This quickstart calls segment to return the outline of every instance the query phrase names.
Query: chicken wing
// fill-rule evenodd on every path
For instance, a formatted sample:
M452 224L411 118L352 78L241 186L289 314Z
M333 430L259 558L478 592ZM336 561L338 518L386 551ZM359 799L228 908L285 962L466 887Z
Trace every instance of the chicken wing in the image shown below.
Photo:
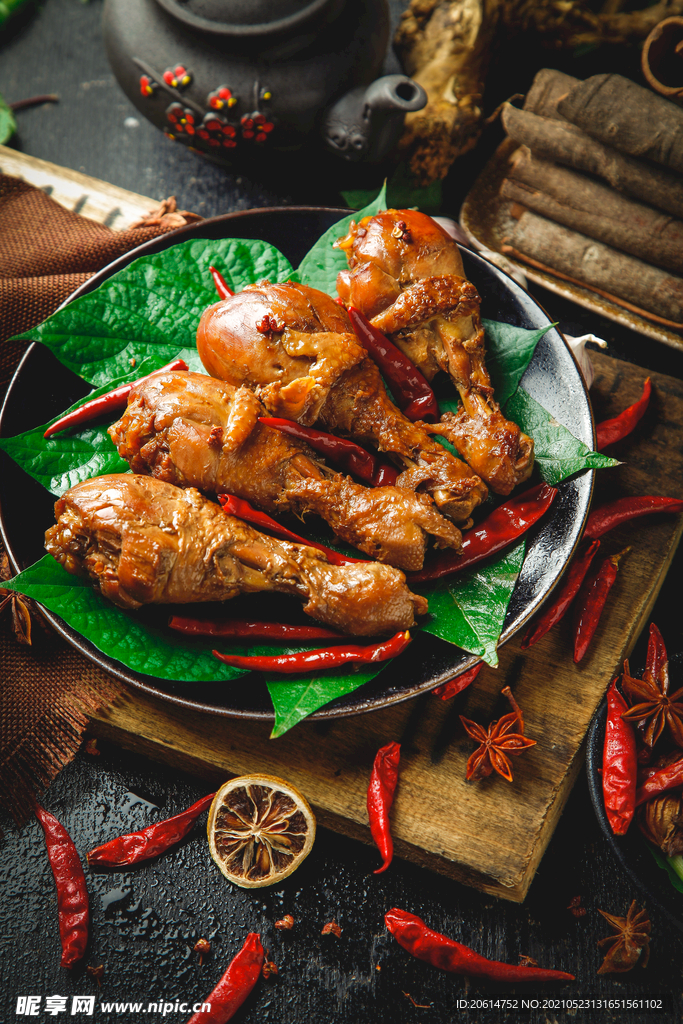
M315 422L324 429L354 438L391 454L404 469L397 481L397 487L427 492L433 498L441 512L458 523L466 523L473 509L487 497L487 488L469 467L432 439L422 425L407 420L387 397L378 369L354 335L346 310L324 293L296 283L272 285L264 281L208 308L202 316L197 333L197 347L204 366L212 376L254 389L271 415L284 416L306 425Z
M440 433L451 441L476 473L497 493L505 495L530 475L533 467L533 441L503 415L495 398L485 363L484 336L479 314L480 298L474 286L466 278L457 245L432 218L412 210L388 210L353 224L348 235L336 244L346 252L350 269L338 274L337 291L346 304L356 306L414 362L429 381L441 369L450 374L463 402L458 414L446 413L438 425L426 427L432 433Z
M46 532L46 549L71 573L88 576L104 596L124 609L136 609L145 604L226 601L246 592L277 591L305 600L304 612L318 620L353 635L372 635L395 632L413 625L415 614L426 614L427 601L408 590L402 571L374 562L332 566L318 550L265 536L237 518L226 515L218 505L207 500L194 488L182 489L148 476L114 474L84 481L66 492L55 504L57 523Z
M271 514L288 509L299 516L312 511L326 520L340 537L381 561L409 570L422 568L429 535L435 537L439 545L460 549L461 531L437 512L429 498L393 486L367 488L325 466L305 444L258 422L265 411L256 395L246 387L236 387L201 373L166 372L153 375L134 387L125 414L109 431L114 443L133 470L181 486L194 486L207 493L227 492L250 501Z

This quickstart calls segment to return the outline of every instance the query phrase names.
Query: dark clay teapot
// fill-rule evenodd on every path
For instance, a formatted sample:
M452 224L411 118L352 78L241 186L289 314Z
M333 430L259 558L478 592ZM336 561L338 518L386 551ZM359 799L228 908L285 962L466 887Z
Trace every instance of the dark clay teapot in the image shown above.
M104 31L108 57L120 85L139 111L170 137L212 157L234 161L248 152L296 149L316 136L343 159L378 162L384 159L400 137L405 113L421 109L428 99L422 87L404 75L379 77L390 32L386 0L105 0Z

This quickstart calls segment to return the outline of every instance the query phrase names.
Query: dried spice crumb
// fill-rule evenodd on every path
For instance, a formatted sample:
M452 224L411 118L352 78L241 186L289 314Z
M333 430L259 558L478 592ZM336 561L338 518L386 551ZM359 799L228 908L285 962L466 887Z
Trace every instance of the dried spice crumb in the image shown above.
M266 959L263 964L262 969L262 975L264 979L268 979L279 974L278 966L268 958L268 954L266 954Z
M98 987L101 987L101 980L103 976L104 972L104 965L102 964L96 967L90 966L86 966L86 972L97 981Z
M206 938L201 938L194 944L193 950L199 954L199 966L202 966L204 957L210 953L211 949L211 944Z
M581 896L579 895L572 898L567 908L573 915L574 917L579 918L586 916L587 910L581 906Z
M404 991L402 993L412 1004L416 1008L431 1009L433 1004L421 1004L417 1003L415 999L408 992Z
M295 924L293 916L290 914L286 914L283 918L276 921L274 925L275 929L280 930L291 930Z
M321 933L322 936L329 935L333 935L338 938L341 936L341 929L339 925L334 921L330 921L323 926Z
M649 917L645 909L639 907L634 899L625 918L615 916L601 910L598 911L608 922L616 933L598 941L598 947L606 947L608 951L602 964L598 970L598 974L611 973L621 973L631 970L640 959L642 968L646 966L649 958L649 944L651 928Z
M538 967L538 961L527 955L523 954L519 954L519 966L528 967Z
M91 738L86 741L84 748L84 752L89 755L94 756L101 756L101 752L97 746L97 742L96 738Z

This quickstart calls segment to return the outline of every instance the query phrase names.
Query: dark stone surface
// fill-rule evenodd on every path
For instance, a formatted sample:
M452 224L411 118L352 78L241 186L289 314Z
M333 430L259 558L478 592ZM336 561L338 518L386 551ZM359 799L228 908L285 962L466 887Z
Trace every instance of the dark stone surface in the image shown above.
M20 994L97 994L98 1001L196 1001L207 995L249 930L259 931L281 973L277 979L260 984L240 1016L243 1021L303 1021L447 1022L550 1021L622 1021L626 1015L620 1011L545 1012L456 1011L457 998L585 998L630 998L679 993L681 942L660 911L649 907L653 925L653 956L649 966L621 977L595 976L601 959L595 943L610 931L596 907L623 915L634 895L632 884L615 868L594 816L581 778L523 907L505 903L399 861L383 876L373 876L377 853L365 846L321 830L307 862L283 884L260 890L240 890L226 881L211 860L201 823L175 851L128 872L86 871L92 907L92 940L84 963L105 968L101 992L82 968L70 973L58 967L59 944L53 883L38 822L30 822L21 832L4 820L5 840L0 867L0 931L5 948L0 975L8 1021ZM106 745L100 757L80 755L51 788L44 804L67 826L82 857L94 844L176 812L205 794L206 786ZM576 972L577 982L561 988L471 984L411 959L384 931L383 913L394 905L421 915L435 928L491 957L515 962L522 952L545 966ZM201 969L191 947L201 936L212 942L213 956ZM287 912L297 921L291 933L276 932L272 924ZM343 929L341 939L320 936L323 924L335 919ZM565 908L579 894L588 913L578 920ZM140 1021L140 1014L98 1014L95 1019ZM628 1016L628 1020L678 1020L673 1014ZM429 1010L416 1010L405 993L421 1004L432 1004ZM164 1019L154 1012L145 1019Z
M103 1000L192 1001L206 996L249 930L260 930L282 974L260 986L239 1014L243 1022L353 1022L433 1024L530 1020L534 1024L630 1020L634 1023L681 1020L681 935L657 907L648 905L653 925L651 965L622 976L596 976L600 956L595 943L610 932L597 907L622 916L638 892L620 869L598 827L581 776L524 905L518 906L485 896L399 861L384 876L372 876L378 855L365 846L321 830L309 860L288 880L272 889L244 891L232 887L212 864L200 825L173 853L128 873L88 873L94 925L86 963L106 967L101 993L87 973L60 969L54 888L38 824L32 821L21 831L5 819L0 860L1 1021L22 1020L15 1013L17 995L94 994ZM256 178L247 168L231 174L174 145L139 116L118 89L106 62L100 36L101 0L47 0L34 16L29 11L0 36L0 91L9 102L42 92L59 92L61 103L21 112L15 146L32 155L83 171L157 199L176 193L180 205L208 216L250 207L298 203L339 205L339 189L374 185L378 173L337 163L320 152L279 161ZM96 843L182 809L206 791L197 781L108 747L99 758L80 755L49 790L44 804L68 826L82 855ZM555 992L548 987L528 993L475 986L410 959L386 934L381 916L394 904L424 916L429 923L491 957L516 962L519 953L577 974L577 982ZM637 53L620 51L571 59L542 52L529 39L495 62L486 99L487 112L510 93L526 89L536 69L549 62L581 77L596 70L617 69L636 76ZM611 354L661 372L683 376L683 355L603 320L538 289L538 298L562 329L574 334L592 332L609 340ZM460 160L445 185L444 213L456 213L478 169L499 140L493 127L475 152ZM648 1010L543 1008L543 998L644 998L664 995L672 1011L660 1014ZM683 561L678 556L653 614L671 646L680 637L678 587ZM520 1000L517 1009L457 1009L457 998L511 996ZM189 1014L107 1014L97 1008L95 1021L184 1021ZM200 969L191 948L200 935L212 941L215 956ZM290 911L298 921L292 933L274 932L273 921ZM319 936L323 923L336 918L343 929L341 940ZM576 920L565 907L579 894L588 914ZM522 1012L521 998L539 998L540 1008ZM392 0L394 23L406 3ZM70 1005L64 1016L39 1015L39 1021L70 1018ZM645 640L641 638L633 662L643 658ZM430 1008L414 1008L408 994ZM386 71L400 70L390 56ZM130 793L159 806L158 812Z

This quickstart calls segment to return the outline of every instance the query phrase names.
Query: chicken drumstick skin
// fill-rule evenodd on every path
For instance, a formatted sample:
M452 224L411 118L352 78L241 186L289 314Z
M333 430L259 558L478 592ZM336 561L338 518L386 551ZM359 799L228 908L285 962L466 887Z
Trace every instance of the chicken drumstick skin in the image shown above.
M149 476L114 474L84 481L67 491L55 504L57 523L46 532L46 549L71 573L88 576L104 596L122 608L135 609L145 604L227 601L245 592L276 591L296 596L306 602L304 612L321 622L355 636L391 633L413 626L415 614L426 614L427 600L410 592L400 570L373 561L333 567L318 550L265 536L237 518L226 515L218 505L205 499L195 488L182 489Z
M264 281L208 308L202 316L197 333L197 349L207 372L236 386L245 385L255 391L271 415L288 417L306 425L316 422L322 429L348 436L391 454L404 469L397 482L397 487L425 491L432 496L441 512L458 523L466 523L473 509L487 497L487 488L471 469L432 439L421 424L410 423L388 398L377 367L356 339L346 310L324 293L296 283L272 285Z
M301 517L307 512L317 513L329 523L339 536L379 560L411 571L422 567L429 534L435 537L439 545L461 549L461 531L437 512L429 498L394 487L367 488L325 466L305 444L258 422L265 410L253 392L199 373L167 372L150 376L132 390L124 416L108 430L113 441L134 472L145 473L178 486L194 486L208 494L226 492L245 499L271 514L288 509Z
M505 495L530 475L533 467L533 441L500 413L485 364L484 333L479 316L480 298L474 286L466 280L458 246L432 218L412 210L387 210L352 225L349 234L336 244L346 252L350 270L339 272L337 286L340 297L349 305L356 306L414 362L429 381L441 369L449 373L461 396L462 407L457 414L446 413L438 425L425 427L431 432L445 435L480 476L496 492Z

